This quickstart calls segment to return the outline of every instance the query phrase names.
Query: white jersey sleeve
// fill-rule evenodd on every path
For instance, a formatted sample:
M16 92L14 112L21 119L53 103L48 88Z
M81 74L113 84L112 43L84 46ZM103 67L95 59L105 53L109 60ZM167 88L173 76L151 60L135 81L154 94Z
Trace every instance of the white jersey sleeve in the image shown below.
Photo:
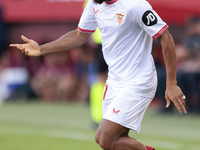
M133 4L131 5L129 5L130 12L130 16L132 20L132 21L137 22L142 29L148 33L151 37L155 39L156 38L164 31L168 28L168 26L152 8L152 6L145 0L135 0Z
M92 11L94 11L93 8L94 10L93 5L93 0L89 0L83 12L80 20L78 26L78 30L80 30L82 32L88 32L92 33L95 32L95 31L97 27L96 21L95 18L95 13Z

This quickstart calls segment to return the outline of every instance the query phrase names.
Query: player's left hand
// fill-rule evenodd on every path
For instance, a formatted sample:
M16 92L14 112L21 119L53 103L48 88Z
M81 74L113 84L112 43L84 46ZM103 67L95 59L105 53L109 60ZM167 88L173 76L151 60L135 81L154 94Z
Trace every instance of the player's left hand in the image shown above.
M167 86L165 93L166 103L167 101L166 107L167 109L170 105L171 101L172 101L180 113L182 113L182 111L185 113L187 113L185 106L185 103L186 99L183 93L180 88L176 85L169 85L171 86Z

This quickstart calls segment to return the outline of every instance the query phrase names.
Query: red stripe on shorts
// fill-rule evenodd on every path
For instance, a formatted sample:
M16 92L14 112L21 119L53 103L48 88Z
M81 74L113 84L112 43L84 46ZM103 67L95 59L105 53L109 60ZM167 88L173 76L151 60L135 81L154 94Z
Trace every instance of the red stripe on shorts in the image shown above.
M103 96L103 100L104 100L107 92L108 86L109 85L104 85L106 86L105 89Z

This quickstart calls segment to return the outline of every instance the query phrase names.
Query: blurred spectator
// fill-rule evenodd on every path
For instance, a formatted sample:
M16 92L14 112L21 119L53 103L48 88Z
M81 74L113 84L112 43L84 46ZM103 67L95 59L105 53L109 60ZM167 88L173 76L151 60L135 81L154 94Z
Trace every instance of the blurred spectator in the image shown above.
M7 75L12 75L11 70L6 68L10 67L10 56L8 52L5 52L6 46L6 36L5 31L6 33L5 26L2 16L1 1L0 2L0 92L0 104L5 100L10 97L12 93L11 89L12 88L8 86L11 86L11 80L13 80L14 79L10 76Z
M189 59L184 63L184 67L183 67L180 69L186 72L200 72L200 19L194 18L192 18L188 24L188 26L186 28L186 38L184 40L184 44L186 45L186 49L189 51L190 55L190 59Z
M70 61L66 52L63 52L59 53L46 55L42 58L44 62L33 76L31 79L31 85L38 98L45 101L68 100L73 100L75 99L75 95L77 84L77 73L74 65L70 63Z
M0 56L4 50L5 52L6 41L5 26L2 16L2 12L1 5L0 6Z
M81 47L80 52L80 56L78 61L77 64L78 71L79 87L77 91L77 96L78 101L85 102L89 100L89 96L90 86L88 82L88 77L89 75L88 70L90 62L93 60L94 55L94 51L93 47L89 41L88 41Z
M182 65L178 71L182 73L180 76L180 80L181 80L185 89L185 93L188 99L187 103L188 109L189 112L200 113L200 89L199 85L200 81L200 18L191 18L186 29L186 37L184 40L185 47L187 51L186 53L189 53L187 57L190 59L186 59L182 64Z
M11 48L7 51L3 52L3 53L0 59L0 72L1 70L0 79L0 83L1 87L4 87L5 94L4 92L0 94L4 94L3 98L5 99L9 99L11 100L19 98L23 98L27 97L28 84L29 78L28 72L25 66L25 61L24 56Z
M3 73L5 68L9 67L10 62L9 61L9 57L8 52L6 53L4 53L0 59L0 91L1 89L0 96L0 105L8 98L10 94L9 90L8 85L4 83L5 82L1 79L2 77L2 73Z

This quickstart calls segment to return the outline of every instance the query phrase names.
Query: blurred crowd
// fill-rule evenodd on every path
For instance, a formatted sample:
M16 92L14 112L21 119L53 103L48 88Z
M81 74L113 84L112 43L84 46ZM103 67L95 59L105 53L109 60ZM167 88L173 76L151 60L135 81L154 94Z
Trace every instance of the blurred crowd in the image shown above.
M72 51L56 53L38 57L28 57L23 54L19 51L14 48L10 48L2 53L0 59L0 83L1 87L5 92L1 92L1 97L10 100L14 100L23 98L27 99L36 98L42 101L46 101L50 102L57 101L72 101L85 102L88 98L89 89L88 78L88 66L92 59L92 49L86 44L81 47L72 50Z
M95 56L98 45L90 39L87 43L80 47L67 52L63 52L37 57L28 57L23 54L14 48L8 47L9 39L6 39L5 29L1 18L0 21L0 89L0 103L6 100L8 101L19 100L38 100L46 102L65 101L76 102L80 102L84 103L89 101L89 96L91 83L95 80L95 67L91 68L95 61ZM186 105L188 112L195 113L200 113L200 18L191 18L186 27L185 28L185 37L183 37L181 41L176 42L177 66L177 73L178 85L180 86L187 98ZM161 109L160 111L164 113L169 112L171 113L175 111L173 105L168 109L164 109L165 105L165 101L164 97L166 85L166 73L160 45L155 43L152 50L152 54L154 58L158 75L158 87L154 102L158 102Z

